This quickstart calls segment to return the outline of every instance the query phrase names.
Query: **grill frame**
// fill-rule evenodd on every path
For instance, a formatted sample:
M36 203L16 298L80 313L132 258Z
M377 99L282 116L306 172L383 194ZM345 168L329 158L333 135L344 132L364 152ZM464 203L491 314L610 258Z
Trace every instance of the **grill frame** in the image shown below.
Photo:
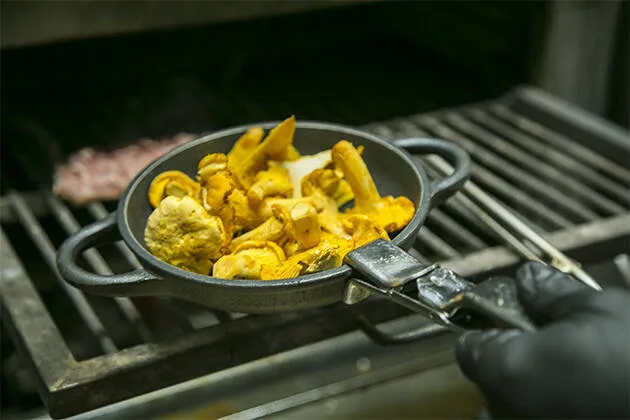
M104 328L97 323L92 325L105 354L81 361L75 359L4 233L0 229L0 242L2 246L2 308L7 326L21 353L25 354L38 380L39 391L52 417L59 418L70 416L203 375L355 330L357 326L353 313L343 304L302 312L239 318L189 333L170 341L145 343L119 351L105 340ZM435 135L466 144L464 137L441 125L442 115L467 115L479 109L497 109L537 118L543 114L547 129L570 134L575 139L622 166L630 154L630 144L621 142L624 132L593 116L565 112L561 102L529 88L517 90L497 100L363 127L385 138L400 138L402 133L415 136L427 133L408 121L418 121ZM630 238L630 213L626 210L601 219L597 214L575 214L586 220L573 221L551 218L542 225L535 220L528 221L540 230L549 241L571 257L583 263L595 262L625 252ZM450 268L469 278L496 274L512 269L520 259L505 247L485 247L486 243L471 233L468 237L474 247L483 249L464 255L429 229L423 228L418 238L436 251L443 266ZM64 212L65 205L52 197L37 195L25 200L22 194L14 194L0 200L3 221L18 220L30 226L30 235L41 240L40 247L48 248L46 235L33 227L33 218L45 213L45 206L57 207L60 221L69 232L77 228L77 223ZM403 316L407 311L381 301L366 303L360 307L376 324ZM456 200L450 200L428 217L453 230L458 224L453 225L446 210L458 207ZM502 179L478 169L472 175L483 185L500 183ZM116 301L128 318L142 329L127 300ZM107 270L95 250L87 260L94 270ZM97 204L88 207L93 217L104 217L106 210ZM81 305L82 295L69 288L68 292ZM543 208L534 209L539 215L550 209ZM132 267L136 262L123 251ZM416 252L418 259L428 259ZM306 322L312 327L303 328Z

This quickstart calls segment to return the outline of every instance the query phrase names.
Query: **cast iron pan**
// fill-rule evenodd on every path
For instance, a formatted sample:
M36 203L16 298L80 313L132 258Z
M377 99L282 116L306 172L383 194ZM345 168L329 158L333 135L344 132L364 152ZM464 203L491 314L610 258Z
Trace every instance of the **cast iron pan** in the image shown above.
M76 287L90 293L111 296L130 296L163 295L194 302L216 309L245 313L266 313L304 309L322 306L343 300L347 281L355 271L347 264L335 269L288 279L269 281L219 279L185 271L157 259L145 247L143 237L146 221L152 210L147 197L148 188L153 178L160 173L169 170L181 170L193 177L198 161L206 154L216 152L227 153L238 139L251 125L216 132L178 147L152 163L137 176L120 199L117 211L105 218L85 227L66 240L59 249L57 260L59 270L64 279ZM330 148L342 138L365 148L363 155L381 195L408 196L414 203L417 209L412 221L392 238L392 243L405 250L410 248L431 207L455 193L469 177L470 159L465 151L453 144L441 140L422 138L390 143L370 134L340 125L317 122L298 122L294 139L295 146L302 154L313 154ZM138 258L144 268L123 274L104 276L85 271L77 265L76 260L82 252L96 245L115 241L121 238ZM449 161L455 168L453 173L446 178L430 182L423 168L415 164L404 148L415 154L437 154ZM269 130L279 123L257 124Z

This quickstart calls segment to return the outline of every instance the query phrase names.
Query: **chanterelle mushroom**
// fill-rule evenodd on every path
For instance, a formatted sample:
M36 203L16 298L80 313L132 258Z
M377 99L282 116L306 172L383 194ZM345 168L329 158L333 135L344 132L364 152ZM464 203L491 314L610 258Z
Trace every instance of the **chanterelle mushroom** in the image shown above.
M366 215L354 214L344 218L344 225L348 231L352 233L352 239L354 243L354 248L357 248L372 242L377 239L381 238L389 241L390 238L386 231L381 227L372 222Z
M258 207L264 198L274 196L289 197L293 191L293 186L289 178L288 171L283 167L278 165L274 165L270 161L270 166L268 170L260 171L255 177L253 185L248 189L247 196L250 204L255 207Z
M298 199L288 198L280 198L274 197L266 198L260 206L258 210L258 214L265 219L272 216L274 212L273 208L282 208L288 213L297 205L301 203L307 204L313 206L318 212L323 208L324 204L323 200L317 196L311 196L309 197L303 197Z
M343 173L354 194L354 207L345 211L349 214L364 214L374 223L389 232L394 232L401 229L409 223L415 212L414 204L406 196L395 197L391 196L381 197L376 187L365 163L358 152L350 142L343 140L335 145L332 150L332 158L334 163Z
M319 169L312 172L303 178L301 188L303 196L311 196L320 193L325 195L334 199L337 206L342 206L350 201L354 198L352 190L347 182L343 178L343 174L341 171L332 169Z
M303 196L302 187L302 182L304 178L315 170L324 169L330 169L335 170L327 174L330 183L324 187L328 195L332 196L337 201L337 205L341 206L353 199L352 191L347 183L342 179L344 175L334 168L332 160L331 151L330 149L311 155L303 156L294 161L281 163L282 166L287 169L289 177L294 188L292 198L300 198ZM363 149L361 146L356 150L361 154ZM328 190L331 186L335 190Z
M225 279L261 279L266 276L262 273L268 270L272 270L286 260L283 250L276 243L269 241L246 241L235 248L231 254L223 256L214 264L212 276Z
M305 198L310 198L315 200L316 207L319 213L319 220L322 227L327 231L343 239L350 239L344 228L339 214L337 200L327 193L334 193L343 187L335 186L335 182L339 185L344 181L335 177L334 170L328 169L320 169L312 172L302 179L302 193ZM337 198L344 194L337 194ZM335 181L331 182L331 176Z
M278 161L286 158L292 145L293 137L295 130L295 118L292 116L281 123L270 131L266 139L258 145L240 161L236 161L236 159L229 159L228 167L235 176L242 188L249 189L252 185L258 172L264 169L268 160L274 160Z
M300 203L293 208L290 213L292 235L301 246L305 249L311 248L319 244L322 238L322 234L319 221L318 214L314 207L305 203Z
M252 127L245 132L237 141L230 152L228 153L227 157L230 161L232 166L236 165L242 162L247 156L253 152L261 141L264 135L264 130L259 127Z
M203 184L208 181L210 177L218 173L226 172L228 169L228 156L222 153L213 153L205 156L199 161L198 166L197 178L200 183Z
M292 198L298 198L302 197L301 184L302 186L302 179L310 173L318 169L323 169L331 163L332 163L331 150L326 150L313 155L303 156L294 161L282 162L282 166L287 169L289 178L293 186L293 194Z
M264 130L259 127L251 128L241 136L228 154L214 153L203 156L198 165L196 182L180 171L168 171L157 176L150 187L149 198L155 209L149 218L145 232L145 244L157 258L184 269L203 274L213 273L223 278L272 279L288 278L338 267L347 253L378 238L389 240L388 232L396 231L408 223L415 212L413 203L405 197L380 196L361 156L362 146L355 149L348 141L340 141L330 150L302 157L292 143L296 126L294 117L290 117L271 130L264 141ZM339 208L354 199L354 208L340 213Z
M201 201L204 206L211 214L218 215L222 220L230 238L233 233L242 229L248 230L255 227L264 220L250 205L245 191L240 188L232 173L228 170L228 157L223 154L216 153L205 156L199 163L198 176L201 182Z
M287 229L288 219L281 214L277 209L273 215L264 222L253 229L234 238L230 244L230 248L233 249L245 242L254 240L261 241L277 241L287 234Z
M273 269L266 270L261 273L264 280L291 278L301 275L315 273L321 271L338 267L342 264L343 258L352 248L352 242L340 238L331 234L324 234L323 240L316 246L305 251L297 253L291 256L283 263Z
M189 177L185 173L175 170L162 172L154 178L149 188L148 197L151 204L154 208L158 207L161 201L168 196L174 196L178 197L189 196L198 200L200 189L200 185Z
M169 196L162 200L158 207L151 214L148 219L144 234L145 244L152 254L161 260L186 270L208 275L212 265L212 261L220 257L222 248L225 246L227 238L220 218L211 215L202 207L200 203L188 196L182 197Z

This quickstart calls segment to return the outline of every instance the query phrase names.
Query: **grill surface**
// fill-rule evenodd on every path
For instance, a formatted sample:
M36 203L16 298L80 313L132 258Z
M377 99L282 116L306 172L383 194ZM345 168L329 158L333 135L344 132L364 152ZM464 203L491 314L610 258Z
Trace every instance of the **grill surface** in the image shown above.
M2 302L8 327L21 353L26 356L39 384L40 393L53 418L69 416L193 378L358 329L353 313L341 304L306 312L264 316L249 316L219 312L164 298L109 298L87 295L69 286L60 278L54 263L56 248L67 236L89 222L104 217L114 204L97 203L76 209L45 192L11 193L1 198ZM362 127L388 139L428 135L452 141L467 149L475 163L471 177L477 184L540 231L554 244L581 262L599 261L626 251L630 235L629 146L626 133L590 116L584 116L532 89L521 89L494 101L374 124ZM519 259L502 247L457 196L431 212L424 228L419 232L413 255L423 262L438 261L472 279L512 268ZM139 265L135 258L122 243L85 252L83 266L102 274L126 271ZM375 323L405 316L405 311L385 301L374 301L361 306Z

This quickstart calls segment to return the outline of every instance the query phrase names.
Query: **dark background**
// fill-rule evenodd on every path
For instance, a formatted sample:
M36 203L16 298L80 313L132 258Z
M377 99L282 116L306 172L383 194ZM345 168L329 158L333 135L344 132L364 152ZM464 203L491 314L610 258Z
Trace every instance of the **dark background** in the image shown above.
M355 125L492 98L519 84L531 81L544 27L545 4L541 2L483 3L464 2L414 3L378 2L293 15L69 42L2 51L2 194L11 188L32 189L49 183L54 164L82 146L114 146L144 137L166 136L182 131L198 133L232 125L261 120L278 120L294 113L298 119L319 119Z

